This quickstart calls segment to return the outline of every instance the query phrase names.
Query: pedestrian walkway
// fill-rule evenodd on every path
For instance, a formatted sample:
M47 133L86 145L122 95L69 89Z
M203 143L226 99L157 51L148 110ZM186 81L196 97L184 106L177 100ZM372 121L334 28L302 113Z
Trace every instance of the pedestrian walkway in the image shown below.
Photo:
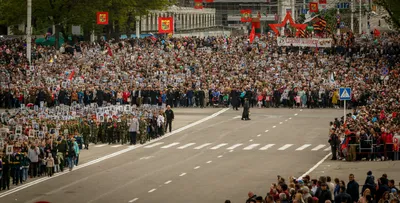
M169 143L160 142L156 142L143 148L147 149L155 148L164 149L174 149L182 151L183 150L207 150L212 151L219 150L254 151L269 151L273 150L282 151L297 151L295 152L304 151L330 151L331 149L330 145L320 144L286 144L264 143L250 143L252 144L236 143L184 143L175 142ZM131 145L107 145L102 144L93 146L97 148L110 147L112 148L127 147Z

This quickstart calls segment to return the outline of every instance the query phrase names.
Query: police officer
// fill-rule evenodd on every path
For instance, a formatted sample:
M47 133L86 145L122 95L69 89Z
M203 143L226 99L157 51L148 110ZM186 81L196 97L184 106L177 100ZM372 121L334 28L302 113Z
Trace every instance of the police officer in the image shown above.
M174 119L174 113L172 109L171 110L171 105L170 107L168 104L167 109L165 112L166 120L165 131L166 133L169 126L169 132L173 131L172 130L172 122Z

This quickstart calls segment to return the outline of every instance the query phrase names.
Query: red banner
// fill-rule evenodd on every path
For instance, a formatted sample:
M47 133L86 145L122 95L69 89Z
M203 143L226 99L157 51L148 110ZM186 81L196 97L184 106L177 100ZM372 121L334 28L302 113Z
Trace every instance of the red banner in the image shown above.
M309 5L309 12L318 12L318 3L314 2L310 2Z
M96 13L97 19L97 24L100 25L108 25L109 17L108 12L98 12Z
M203 9L203 0L194 0L194 8L197 9Z
M174 24L173 17L159 17L158 20L158 32L161 33L173 33L174 29Z
M327 0L319 0L319 4L327 4Z
M213 0L205 0L206 3L213 3L215 1Z
M241 14L241 22L251 22L252 18L251 15L252 11L248 9L246 10L240 10Z

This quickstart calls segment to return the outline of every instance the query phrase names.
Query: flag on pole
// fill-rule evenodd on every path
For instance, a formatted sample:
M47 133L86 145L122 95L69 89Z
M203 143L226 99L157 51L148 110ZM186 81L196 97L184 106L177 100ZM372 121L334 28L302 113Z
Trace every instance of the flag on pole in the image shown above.
M158 20L158 32L161 33L173 33L174 29L173 26L174 24L173 17L159 17Z
M69 76L69 77L70 82L73 78L75 74L75 70L73 70Z
M254 40L255 36L255 28L253 25L252 28L251 32L249 36L249 40L251 44Z

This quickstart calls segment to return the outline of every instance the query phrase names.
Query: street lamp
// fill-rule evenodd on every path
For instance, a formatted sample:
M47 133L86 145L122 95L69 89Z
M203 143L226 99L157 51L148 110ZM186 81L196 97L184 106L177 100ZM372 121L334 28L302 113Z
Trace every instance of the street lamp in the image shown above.
M31 25L32 11L32 0L27 0L27 21L26 38L26 44L27 48L26 53L29 64L31 64L31 45L32 41L31 36L32 32L31 34L32 29Z

